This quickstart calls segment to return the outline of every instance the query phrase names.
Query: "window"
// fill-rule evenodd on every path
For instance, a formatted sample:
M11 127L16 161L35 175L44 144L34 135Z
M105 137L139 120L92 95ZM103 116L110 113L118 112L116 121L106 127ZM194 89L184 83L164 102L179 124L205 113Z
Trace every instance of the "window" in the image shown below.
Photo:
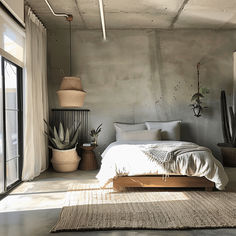
M21 174L23 153L23 147L22 114L22 68L11 62L3 57L0 56L0 62L1 66L0 71L0 193L4 193L10 189L19 182L21 178Z

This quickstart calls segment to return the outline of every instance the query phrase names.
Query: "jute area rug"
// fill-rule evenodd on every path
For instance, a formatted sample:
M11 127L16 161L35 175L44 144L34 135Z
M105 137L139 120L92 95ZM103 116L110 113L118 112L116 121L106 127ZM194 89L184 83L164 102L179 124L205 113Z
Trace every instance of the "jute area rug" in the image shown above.
M129 189L124 192L116 192L110 187L105 189L101 189L94 185L79 184L71 186L67 194L66 201L58 221L50 232L67 231L106 230L119 229L175 229L198 228L209 228L232 227L236 227L236 192L225 192L217 191L213 192L199 191L159 191L156 189Z

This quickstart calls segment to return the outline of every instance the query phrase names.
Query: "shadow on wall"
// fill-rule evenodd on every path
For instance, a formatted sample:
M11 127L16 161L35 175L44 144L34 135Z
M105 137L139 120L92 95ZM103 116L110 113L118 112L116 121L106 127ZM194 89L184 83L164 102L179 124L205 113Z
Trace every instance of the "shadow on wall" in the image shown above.
M190 123L182 122L181 125L181 140L185 141L189 141L193 142L195 139L194 130L192 129L192 125Z

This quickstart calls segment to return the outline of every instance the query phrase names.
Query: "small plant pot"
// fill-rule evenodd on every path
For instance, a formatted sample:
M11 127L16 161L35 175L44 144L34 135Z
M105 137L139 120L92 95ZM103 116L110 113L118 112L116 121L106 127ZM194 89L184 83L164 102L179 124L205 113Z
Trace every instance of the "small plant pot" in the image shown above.
M59 101L60 106L63 107L82 107L84 103L84 99L86 94L87 93L83 91L71 90L58 90L57 93Z
M58 172L72 172L78 169L78 166L81 159L78 155L75 147L74 149L64 150L52 149L52 160L51 160L54 170Z
M82 88L81 79L77 77L64 77L62 80L60 87L60 90L77 90L81 91L83 90Z
M227 167L236 167L236 148L232 147L227 147L219 146L221 150L223 161L223 165Z

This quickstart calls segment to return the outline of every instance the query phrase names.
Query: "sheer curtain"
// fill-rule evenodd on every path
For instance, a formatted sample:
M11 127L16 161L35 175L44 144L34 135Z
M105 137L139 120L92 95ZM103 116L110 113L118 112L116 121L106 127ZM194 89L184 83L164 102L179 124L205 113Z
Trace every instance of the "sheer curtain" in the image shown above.
M48 162L48 156L47 139L44 133L44 119L48 120L48 104L47 83L46 45L47 41L46 30L42 24L29 7L26 7L26 14L25 18L26 28L26 67L25 90L24 105L25 103L24 112L24 160L23 165L22 180L31 180L47 168Z

